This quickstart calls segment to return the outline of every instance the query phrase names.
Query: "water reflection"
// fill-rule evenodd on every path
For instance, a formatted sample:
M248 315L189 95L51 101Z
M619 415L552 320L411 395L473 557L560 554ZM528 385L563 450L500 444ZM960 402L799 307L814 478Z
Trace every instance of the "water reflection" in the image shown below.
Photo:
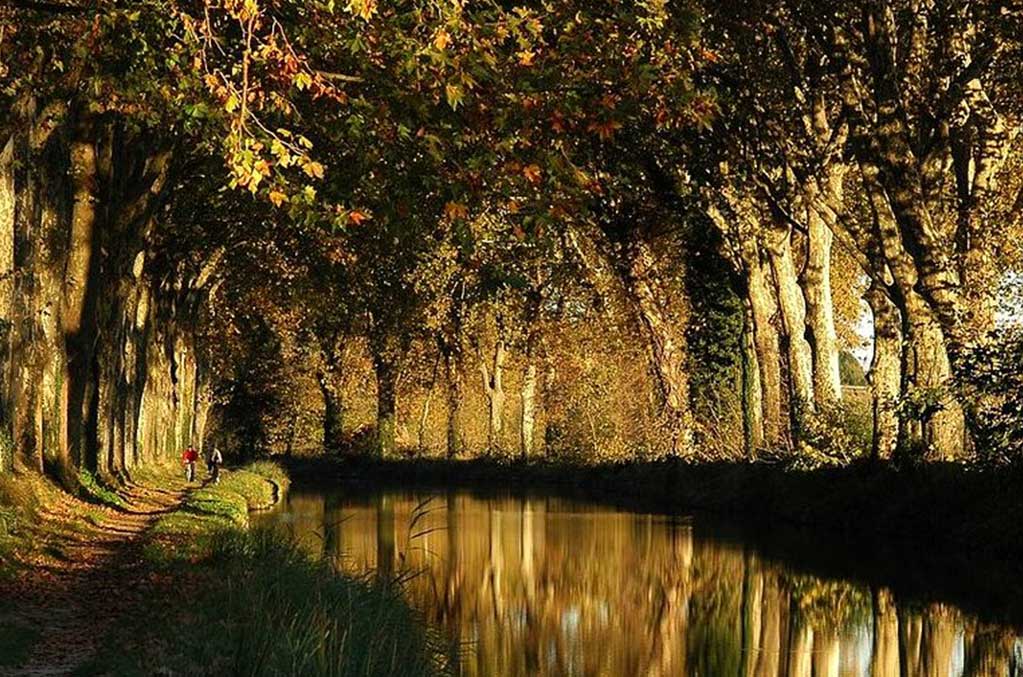
M1022 642L1011 629L983 624L949 605L901 605L889 590L800 574L758 556L751 548L695 530L684 520L631 513L550 498L478 498L458 493L428 497L393 493L341 498L340 494L292 492L283 510L270 517L286 525L310 552L332 558L342 569L394 577L416 572L406 583L410 600L463 649L456 658L459 675L660 675L836 677L858 675L927 677L1021 675Z

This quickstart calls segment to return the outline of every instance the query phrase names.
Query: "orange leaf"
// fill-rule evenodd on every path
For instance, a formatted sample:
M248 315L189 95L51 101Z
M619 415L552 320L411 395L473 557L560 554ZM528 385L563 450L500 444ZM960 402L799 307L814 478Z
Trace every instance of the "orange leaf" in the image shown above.
M451 221L465 219L468 214L468 210L466 206L457 202L447 202L444 207L444 214L447 219Z
M435 36L433 43L435 48L440 51L444 51L451 42L450 35L443 29L439 29Z
M534 163L523 168L522 172L527 180L534 184L539 183L541 176L541 170L539 166Z

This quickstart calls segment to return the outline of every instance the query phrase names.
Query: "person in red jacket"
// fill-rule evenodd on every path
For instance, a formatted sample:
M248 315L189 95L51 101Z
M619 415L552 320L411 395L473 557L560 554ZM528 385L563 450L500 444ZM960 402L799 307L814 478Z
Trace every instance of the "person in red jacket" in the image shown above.
M195 466L198 459L198 454L194 447L190 444L184 451L182 455L182 459L186 467L186 475L189 482L194 481L195 475Z

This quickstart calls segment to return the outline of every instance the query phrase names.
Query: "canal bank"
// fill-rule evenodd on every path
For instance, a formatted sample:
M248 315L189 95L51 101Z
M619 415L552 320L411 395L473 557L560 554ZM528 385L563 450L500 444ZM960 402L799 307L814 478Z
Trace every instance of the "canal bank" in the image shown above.
M432 635L395 586L343 576L323 562L311 558L280 532L253 528L249 517L272 508L286 496L289 478L277 463L258 462L225 471L219 484L207 478L188 484L177 466L142 469L125 485L100 490L91 503L73 498L40 479L29 478L39 499L18 526L19 548L8 555L8 573L0 585L0 675L70 674L77 675L231 674L378 675L433 675L444 670L447 648L434 645Z

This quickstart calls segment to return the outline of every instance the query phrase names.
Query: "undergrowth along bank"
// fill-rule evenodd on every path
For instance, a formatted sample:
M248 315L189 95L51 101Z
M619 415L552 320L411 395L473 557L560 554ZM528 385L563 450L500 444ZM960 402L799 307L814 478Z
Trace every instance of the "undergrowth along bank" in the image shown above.
M112 650L100 654L78 674L150 675L158 672L195 675L303 675L331 677L342 675L407 675L411 677L444 674L446 662L445 646L405 602L399 589L371 578L354 578L336 573L327 562L311 559L291 538L276 530L250 527L249 512L270 507L289 484L287 475L276 463L260 462L224 474L220 484L205 483L188 494L180 508L157 519L144 547L144 556L161 586L137 615L148 624L142 634L127 631L108 644Z

